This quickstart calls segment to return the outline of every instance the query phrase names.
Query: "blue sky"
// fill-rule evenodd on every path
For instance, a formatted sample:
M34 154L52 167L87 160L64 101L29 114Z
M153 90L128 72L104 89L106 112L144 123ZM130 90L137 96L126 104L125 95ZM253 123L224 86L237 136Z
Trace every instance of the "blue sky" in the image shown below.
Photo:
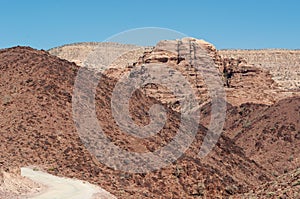
M69 43L89 41L102 41L113 35L133 28L150 27L159 27L172 29L183 33L189 36L207 40L220 49L229 48L244 48L248 49L271 48L281 48L300 49L300 1L294 0L257 0L247 1L237 0L217 1L201 0L189 1L153 0L149 1L135 0L118 0L91 1L51 0L47 1L35 0L0 0L0 48L4 48L19 45L26 45L41 49L47 49Z

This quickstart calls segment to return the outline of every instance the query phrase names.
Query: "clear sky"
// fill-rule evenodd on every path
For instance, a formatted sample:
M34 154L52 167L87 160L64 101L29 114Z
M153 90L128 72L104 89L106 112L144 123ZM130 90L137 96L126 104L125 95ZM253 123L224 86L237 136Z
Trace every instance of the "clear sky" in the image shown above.
M159 27L173 29L192 37L206 40L214 44L218 49L231 48L244 48L248 49L271 48L281 48L300 49L300 0L254 0L250 1L236 0L197 0L193 1L185 0L118 0L79 1L73 0L19 0L0 0L0 48L4 48L19 45L28 45L40 49L47 49L69 43L89 41L102 41L115 34L129 29L145 27Z

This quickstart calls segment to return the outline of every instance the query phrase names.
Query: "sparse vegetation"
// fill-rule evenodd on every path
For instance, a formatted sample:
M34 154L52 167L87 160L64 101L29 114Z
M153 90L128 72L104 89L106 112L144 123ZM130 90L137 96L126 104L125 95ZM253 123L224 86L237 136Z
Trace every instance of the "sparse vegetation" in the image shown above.
M123 173L98 162L92 153L87 150L89 144L93 151L103 152L103 146L97 143L97 132L89 132L86 140L81 140L76 127L86 127L74 121L71 101L75 76L75 65L44 52L25 47L7 49L0 51L0 65L7 67L2 71L0 88L1 93L10 93L14 101L8 101L1 111L2 118L0 122L2 152L0 162L0 167L29 164L43 165L46 171L61 176L77 178L101 185L106 189L121 198L131 197L136 198L228 198L232 197L239 198L249 195L253 198L274 198L284 196L295 198L299 192L299 171L292 171L298 166L299 142L299 108L299 97L284 98L281 102L276 98L278 89L273 89L269 73L260 71L255 67L240 63L238 59L231 59L230 67L234 68L235 72L229 89L225 88L228 102L225 128L211 152L204 158L197 157L205 135L209 142L215 135L207 130L211 116L210 100L205 83L201 78L200 72L189 66L195 63L178 57L186 55L199 59L194 53L197 49L188 41L181 55L176 54L176 40L172 44L165 40L160 47L174 47L174 53L162 50L145 51L124 55L115 66L119 67L108 71L97 86L95 114L108 139L121 149L138 153L147 153L156 152L173 141L179 128L181 128L180 99L175 98L170 90L149 86L147 92L141 89L133 94L130 100L129 112L134 122L141 126L148 124L150 107L155 103L166 107L168 117L165 126L154 136L144 139L135 138L120 129L111 112L111 94L120 76L145 62L150 63L165 62L185 76L197 92L197 99L202 108L200 125L192 143L176 161L152 172L144 173ZM212 55L217 64L222 60L212 45L199 41ZM118 154L112 149L107 160L119 159ZM13 95L16 89L9 85L13 79L18 87L18 95ZM175 146L179 150L183 141L178 140ZM134 66L126 59L127 55L135 62ZM66 52L67 55L76 56L75 52ZM141 162L136 158L134 167ZM79 112L84 118L88 116L83 112ZM126 67L120 67L119 63L125 63ZM138 53L142 53L143 58L139 57ZM219 70L218 77L223 74ZM80 108L86 108L83 103ZM19 54L23 56L21 62ZM84 93L79 96L85 98ZM186 135L191 134L185 130ZM204 151L209 149L204 146ZM175 148L170 148L176 152Z
M300 184L300 180L298 180L294 182L293 181L292 186L299 186Z
M251 122L247 120L243 122L243 128L249 128L251 126Z

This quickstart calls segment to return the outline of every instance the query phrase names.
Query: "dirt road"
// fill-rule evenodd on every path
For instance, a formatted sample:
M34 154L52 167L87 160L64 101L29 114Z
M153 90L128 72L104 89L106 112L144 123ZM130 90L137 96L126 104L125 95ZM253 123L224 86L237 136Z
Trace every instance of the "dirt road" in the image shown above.
M27 177L36 182L44 185L48 188L44 191L36 195L29 197L29 199L99 199L111 199L116 198L108 192L96 186L83 181L73 179L57 177L41 171L36 171L30 168L21 168L21 176Z

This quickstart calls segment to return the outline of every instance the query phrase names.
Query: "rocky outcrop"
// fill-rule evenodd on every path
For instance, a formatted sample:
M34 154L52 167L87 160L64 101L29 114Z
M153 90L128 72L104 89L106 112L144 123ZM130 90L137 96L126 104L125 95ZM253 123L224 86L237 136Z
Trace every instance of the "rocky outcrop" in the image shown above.
M273 80L279 85L282 90L289 91L299 92L300 84L300 58L299 60L300 55L300 51L298 50L269 49L264 49L262 50L219 50L218 52L222 57L227 58L237 58L241 57L247 61L248 63L253 64L263 70L269 70Z
M124 69L117 69L105 71L107 75L117 78L129 71L138 66L156 63L157 64L165 64L165 66L180 72L191 85L197 95L200 106L208 102L209 100L207 83L203 77L203 71L196 69L195 64L201 65L201 56L197 55L197 51L204 49L211 59L216 70L220 74L215 74L223 81L223 85L226 92L226 100L233 105L239 105L248 102L268 104L272 104L282 98L295 95L291 93L280 92L280 91L269 72L249 63L244 58L232 58L222 57L213 45L201 40L190 38L183 38L185 39L174 41L161 41L151 50L146 51L136 62ZM152 85L144 87L144 92L148 95L160 100L177 111L179 110L178 101L167 88L157 85L154 87Z
M211 44L203 40L199 40L192 38L186 38L176 41L161 41L153 48L148 48L112 43L85 43L73 44L51 49L49 53L74 62L82 67L87 59L89 61L93 60L99 63L109 63L109 67L107 64L93 66L103 72L116 78L135 67L143 64L156 63L165 64L182 73L191 84L199 97L200 104L207 102L209 98L205 95L207 89L200 72L193 67L193 63L194 57L192 56L195 46L200 46L205 49L219 70L221 78L224 84L228 101L233 104L237 105L248 102L258 103L271 104L283 98L297 95L297 82L299 78L297 63L297 51L285 51L269 50L255 51L223 50L219 51ZM158 91L153 90L149 91L152 95L161 99L172 106L177 107L178 101L171 97L166 89L163 89L158 86ZM115 68L113 70L104 71L108 68ZM288 69L293 66L292 70ZM176 51L180 51L181 55ZM167 93L162 96L162 93Z

